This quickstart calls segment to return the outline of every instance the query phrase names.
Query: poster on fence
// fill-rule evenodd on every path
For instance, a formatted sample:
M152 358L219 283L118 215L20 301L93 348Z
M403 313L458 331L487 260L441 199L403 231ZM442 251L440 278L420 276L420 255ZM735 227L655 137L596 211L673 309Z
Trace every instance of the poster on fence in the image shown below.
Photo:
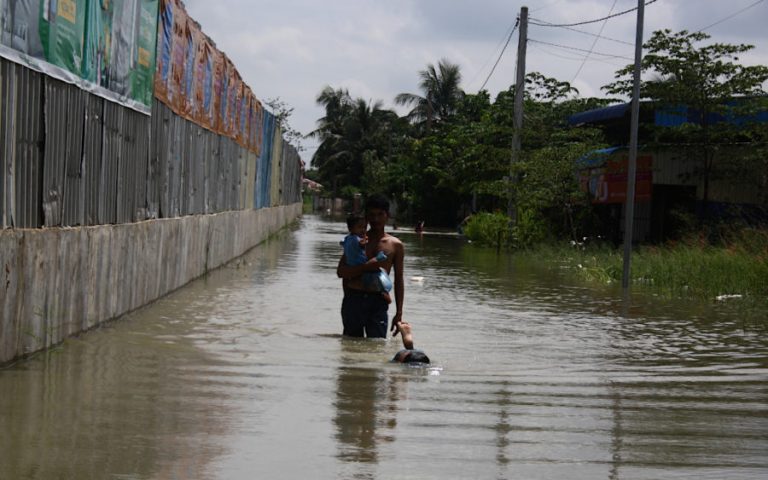
M194 57L194 67L192 85L192 92L189 100L191 103L191 115L193 120L202 126L209 129L213 127L212 93L213 91L213 49L208 39L200 29L198 24L192 22L191 27L191 36L195 54Z
M148 113L151 103L155 61L158 0L17 0L0 2L0 13L2 28L0 43L3 47L0 51L4 57L66 82L74 83L82 88L114 101Z
M179 0L159 0L159 18L156 37L157 48L154 78L154 94L157 99L169 107L177 114L219 134L233 139L240 145L253 151L260 151L263 134L263 107L245 83L232 61L216 47L214 43L202 30L199 24L186 13L183 3Z

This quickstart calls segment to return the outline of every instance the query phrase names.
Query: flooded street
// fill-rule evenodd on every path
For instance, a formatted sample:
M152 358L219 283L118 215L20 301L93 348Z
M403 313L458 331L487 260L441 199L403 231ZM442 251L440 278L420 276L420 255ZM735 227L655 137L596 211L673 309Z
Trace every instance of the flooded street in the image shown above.
M274 478L447 479L649 479L668 478L755 479L768 477L768 323L750 323L729 306L703 302L661 300L649 294L636 294L627 308L615 287L595 287L567 279L562 272L516 261L446 235L398 234L406 245L405 319L413 324L416 346L425 350L434 361L432 368L412 368L387 362L401 346L399 337L385 341L344 339L340 335L341 281L334 275L346 226L306 215L296 227L280 234L233 263L120 320L65 342L62 346L0 370L0 479L263 479Z

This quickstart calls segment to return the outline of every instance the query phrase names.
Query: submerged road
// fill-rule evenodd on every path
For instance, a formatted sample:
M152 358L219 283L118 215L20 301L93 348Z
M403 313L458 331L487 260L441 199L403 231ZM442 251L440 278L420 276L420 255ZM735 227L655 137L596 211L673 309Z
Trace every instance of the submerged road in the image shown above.
M425 349L435 363L431 368L411 368L386 362L400 347L400 340L370 341L340 338L341 287L335 271L346 226L308 215L295 228L278 235L227 266L122 319L63 343L60 347L0 370L0 479L114 479L399 478L640 479L676 478L751 479L768 477L768 337L765 323L751 323L736 307L702 302L661 300L649 294L636 294L628 311L614 287L587 286L571 281L561 271L523 263L450 237L400 233L406 247L406 320L413 324L417 347Z

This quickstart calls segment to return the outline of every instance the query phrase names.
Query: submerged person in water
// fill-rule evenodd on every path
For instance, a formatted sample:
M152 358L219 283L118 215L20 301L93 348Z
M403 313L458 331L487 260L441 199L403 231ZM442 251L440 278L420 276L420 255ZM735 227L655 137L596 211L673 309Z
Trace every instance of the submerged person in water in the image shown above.
M395 355L392 360L393 362L406 363L415 363L430 364L430 359L422 350L414 349L412 330L411 325L406 322L398 322L396 325L397 330L401 335L404 348Z

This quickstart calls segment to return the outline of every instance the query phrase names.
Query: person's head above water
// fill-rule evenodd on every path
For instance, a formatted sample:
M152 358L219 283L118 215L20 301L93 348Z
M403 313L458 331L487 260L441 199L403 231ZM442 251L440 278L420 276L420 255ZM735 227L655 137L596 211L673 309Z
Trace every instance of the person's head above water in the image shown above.
M392 361L395 362L413 364L413 363L430 364L430 359L423 351L414 349L403 349L397 353L394 357Z
M346 221L348 229L350 233L361 237L365 235L366 231L367 223L364 217L357 215L353 214L348 216Z
M372 194L366 197L365 204L365 209L366 213L373 209L377 209L382 210L389 215L390 201L384 196L380 194Z
M389 218L389 211L390 205L388 200L383 195L377 194L373 194L366 198L365 205L365 209L366 219L370 225L371 232L383 232Z

